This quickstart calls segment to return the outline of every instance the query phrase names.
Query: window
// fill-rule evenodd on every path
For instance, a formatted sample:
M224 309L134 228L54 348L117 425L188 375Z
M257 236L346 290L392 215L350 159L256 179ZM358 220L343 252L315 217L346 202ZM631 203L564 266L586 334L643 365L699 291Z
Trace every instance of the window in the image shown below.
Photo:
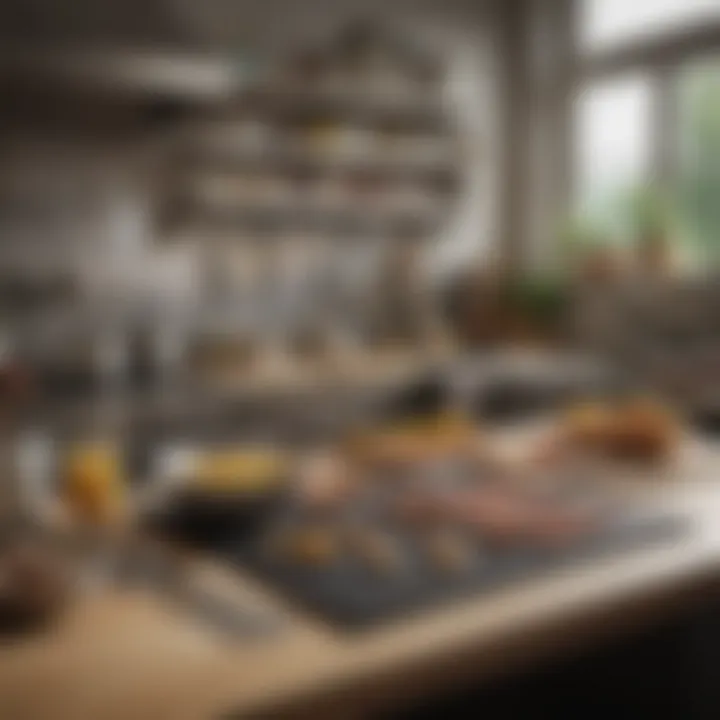
M716 261L720 260L720 57L714 60L697 62L682 68L678 74L678 95L679 103L678 122L679 158L677 176L677 192L684 229L688 239L702 257Z
M650 174L652 129L651 124L651 82L643 74L591 84L577 99L575 149L576 207L580 213L591 216L605 226L611 225L616 214L616 202L621 194L646 180Z
M606 49L613 46L679 31L712 20L720 21L720 2L716 0L583 0L579 20L580 46L587 50Z
M638 235L642 225L673 242L673 251L686 271L720 265L720 33L720 0L580 0L576 43L586 58L578 63L581 72L574 111L574 219L586 222L596 240L615 240ZM702 44L683 40L685 32L702 27ZM645 51L632 52L647 40L653 44ZM593 51L603 56L601 62L594 62Z

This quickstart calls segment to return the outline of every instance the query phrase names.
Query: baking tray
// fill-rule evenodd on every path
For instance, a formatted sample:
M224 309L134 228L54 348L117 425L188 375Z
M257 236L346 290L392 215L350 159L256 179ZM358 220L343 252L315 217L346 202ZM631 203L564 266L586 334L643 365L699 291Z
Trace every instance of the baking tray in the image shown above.
M551 548L529 547L484 548L477 540L477 561L470 570L453 575L429 564L417 539L392 531L404 550L407 560L403 570L396 575L383 575L350 556L341 558L329 566L313 567L292 565L268 555L263 539L231 534L204 539L200 546L236 567L250 572L292 603L342 630L361 630L462 598L479 597L513 585L540 578L604 557L625 554L681 538L687 530L687 519L674 515L633 515L628 513L607 521L599 528L565 546ZM163 520L155 517L155 527L163 528Z

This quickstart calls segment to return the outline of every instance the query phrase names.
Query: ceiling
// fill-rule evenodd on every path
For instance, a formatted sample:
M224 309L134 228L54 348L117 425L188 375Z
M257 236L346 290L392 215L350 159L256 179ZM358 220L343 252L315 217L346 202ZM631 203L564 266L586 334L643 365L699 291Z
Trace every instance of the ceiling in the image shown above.
M108 0L75 0L71 3L61 0L4 0L0 5L0 32L7 38L33 43L37 42L68 43L85 42L182 43L192 39L184 34L181 20L165 0L126 0L122 2L112 2Z
M166 46L191 50L250 51L287 45L296 36L328 32L341 14L396 16L406 20L429 15L439 22L459 11L472 15L485 3L469 0L339 0L71 0L4 0L0 5L0 38L31 43L137 45Z
M9 81L21 95L34 88L34 81L40 77L42 96L55 89L64 92L68 85L91 89L129 90L136 96L213 102L231 96L253 76L260 65L286 59L296 49L323 43L350 19L369 18L412 29L413 33L444 44L443 30L448 30L454 42L458 29L472 32L481 25L485 9L495 0L71 0L1 0L0 5L0 85L6 93Z

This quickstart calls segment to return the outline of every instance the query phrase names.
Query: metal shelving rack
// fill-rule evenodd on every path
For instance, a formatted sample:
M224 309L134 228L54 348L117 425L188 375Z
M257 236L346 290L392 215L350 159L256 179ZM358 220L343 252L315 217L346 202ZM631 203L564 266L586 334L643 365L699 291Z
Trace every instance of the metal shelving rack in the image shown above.
M330 248L342 240L369 247L376 257L376 281L392 261L393 247L403 247L400 253L420 255L442 232L462 185L461 159L463 150L446 98L443 60L410 47L400 37L376 27L359 30L353 26L311 56L302 56L267 74L230 101L186 123L178 134L178 151L170 169L169 190L161 214L162 235L170 239L191 237L205 245L208 254L227 253L227 246L238 246L238 253L256 252L268 256L268 244L287 247L291 242L326 242L329 252L318 254L324 270L310 274L316 279L324 273L337 286L337 278L355 270ZM408 315L424 315L432 304L426 298L405 310ZM336 314L331 323L345 331L355 323ZM360 314L369 306L359 293L354 301ZM376 296L379 289L368 279L365 295ZM340 305L338 299L328 294L326 305ZM316 294L317 288L307 287L307 293ZM282 276L273 279L282 286ZM416 292L408 287L408 298ZM394 283L385 281L383 290Z

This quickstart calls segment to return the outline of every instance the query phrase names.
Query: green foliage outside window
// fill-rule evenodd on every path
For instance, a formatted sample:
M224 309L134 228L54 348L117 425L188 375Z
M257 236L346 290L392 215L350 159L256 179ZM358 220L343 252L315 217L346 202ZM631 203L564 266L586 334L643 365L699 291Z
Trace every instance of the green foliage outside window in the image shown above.
M691 241L705 261L716 263L720 260L720 66L717 62L711 65L698 67L682 78L680 93L682 115L681 136L681 158L678 187L678 196L684 226Z

